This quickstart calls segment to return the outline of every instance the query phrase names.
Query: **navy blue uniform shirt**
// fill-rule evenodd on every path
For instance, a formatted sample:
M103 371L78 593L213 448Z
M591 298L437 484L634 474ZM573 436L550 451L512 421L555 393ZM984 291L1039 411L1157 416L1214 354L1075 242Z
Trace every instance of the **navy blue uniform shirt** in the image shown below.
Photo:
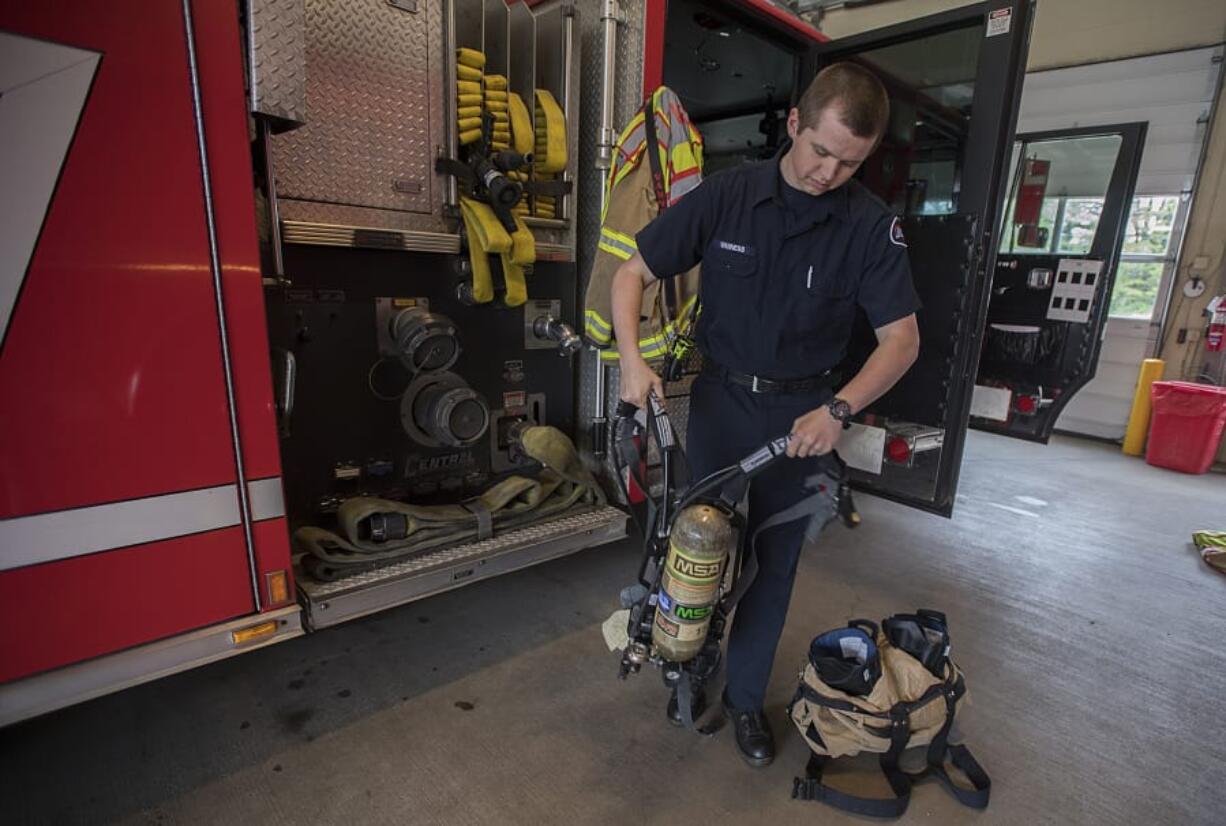
M701 261L701 312L696 331L697 344L705 356L727 369L777 380L805 379L837 366L844 357L858 306L863 309L873 329L913 314L920 305L913 286L905 242L897 219L876 196L855 180L820 196L811 196L785 184L778 167L787 144L771 159L715 173L635 236L639 252L653 274L662 279L687 271Z

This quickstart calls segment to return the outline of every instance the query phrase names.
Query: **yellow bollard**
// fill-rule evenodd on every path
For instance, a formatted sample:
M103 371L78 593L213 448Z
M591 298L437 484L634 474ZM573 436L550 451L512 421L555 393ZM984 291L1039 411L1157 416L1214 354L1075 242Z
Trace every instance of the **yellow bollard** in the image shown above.
M1161 380L1165 362L1161 359L1145 359L1141 366L1138 381L1123 443L1123 452L1128 455L1141 456L1144 450L1149 427L1151 409L1150 386L1153 382Z

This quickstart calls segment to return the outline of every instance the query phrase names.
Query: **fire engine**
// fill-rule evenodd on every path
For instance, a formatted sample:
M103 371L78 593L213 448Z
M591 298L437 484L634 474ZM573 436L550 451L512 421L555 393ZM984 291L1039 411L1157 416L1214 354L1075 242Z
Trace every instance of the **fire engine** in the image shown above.
M676 92L704 140L705 173L776 153L790 106L822 64L853 59L873 68L892 94L892 124L861 177L901 218L920 298L923 355L904 382L859 417L843 448L859 489L947 516L952 509L988 304L1032 7L1026 0L992 0L835 42L769 0L178 0L44 1L0 8L0 164L4 186L0 255L0 725L626 536L628 519L613 497L412 554L341 570L313 564L300 531L315 527L339 533L347 502L367 498L424 506L462 504L507 478L541 470L520 442L525 428L547 424L573 439L586 466L608 480L608 411L616 401L616 366L581 341L583 287L598 239L605 176L620 130L661 84ZM670 386L668 408L676 425L685 422L693 363ZM517 240L500 251L470 212L489 208ZM370 543L397 529L397 511L361 528ZM849 355L851 369L872 345L866 328ZM530 124L533 153L515 152L524 122ZM492 201L473 208L478 188Z

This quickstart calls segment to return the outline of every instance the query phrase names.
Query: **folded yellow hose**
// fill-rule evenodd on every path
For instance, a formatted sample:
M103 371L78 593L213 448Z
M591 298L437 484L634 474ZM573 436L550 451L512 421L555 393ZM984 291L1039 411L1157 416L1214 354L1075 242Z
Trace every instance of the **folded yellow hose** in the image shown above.
M505 91L507 88L507 80L505 76L489 74L485 76L485 86L487 90L498 90Z
M506 290L503 302L508 306L520 306L527 300L527 293L524 268L535 261L535 241L531 232L516 213L516 229L514 233L507 232L489 205L467 198L461 198L461 212L467 231L470 261L473 271L472 298L477 303L487 303L493 300L494 290L488 254L500 254Z
M499 254L511 251L512 241L510 235L504 229L489 205L467 198L461 198L461 212L467 232L470 262L472 266L472 300L477 303L487 303L493 300L494 293L488 255L495 252Z
M533 214L538 217L552 219L557 215L557 197L546 195L536 195L533 199ZM538 181L548 181L555 180L558 176L551 174L543 174L538 171L537 178Z
M482 73L480 69L467 66L460 63L457 67L457 79L463 81L475 81L480 82L482 78Z
M508 94L508 110L512 133L514 150L522 154L527 154L532 152L534 148L534 132L531 117L521 97L513 92Z
M458 106L463 107L469 107L473 106L480 107L483 102L481 94L460 94L457 98Z
M483 69L486 62L486 57L482 52L475 50L461 47L457 51L457 62L461 65L479 69Z
M511 235L512 249L509 255L503 254L502 259L506 288L505 303L509 306L519 306L527 301L527 291L524 275L524 267L535 262L535 240L532 233L523 222L521 215L514 215L517 230Z
M459 80L457 82L457 89L460 96L467 95L482 95L481 85L479 82Z
M565 117L560 106L548 90L538 89L535 91L536 111L536 147L535 164L538 170L545 173L555 173L563 171L567 164L567 142Z

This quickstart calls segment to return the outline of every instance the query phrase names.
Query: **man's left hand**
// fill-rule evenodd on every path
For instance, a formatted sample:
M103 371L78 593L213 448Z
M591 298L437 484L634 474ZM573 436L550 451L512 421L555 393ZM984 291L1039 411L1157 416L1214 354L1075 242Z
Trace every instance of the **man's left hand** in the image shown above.
M822 406L796 419L793 424L787 448L787 456L801 458L826 454L835 449L843 431L843 424L832 417L826 407Z

